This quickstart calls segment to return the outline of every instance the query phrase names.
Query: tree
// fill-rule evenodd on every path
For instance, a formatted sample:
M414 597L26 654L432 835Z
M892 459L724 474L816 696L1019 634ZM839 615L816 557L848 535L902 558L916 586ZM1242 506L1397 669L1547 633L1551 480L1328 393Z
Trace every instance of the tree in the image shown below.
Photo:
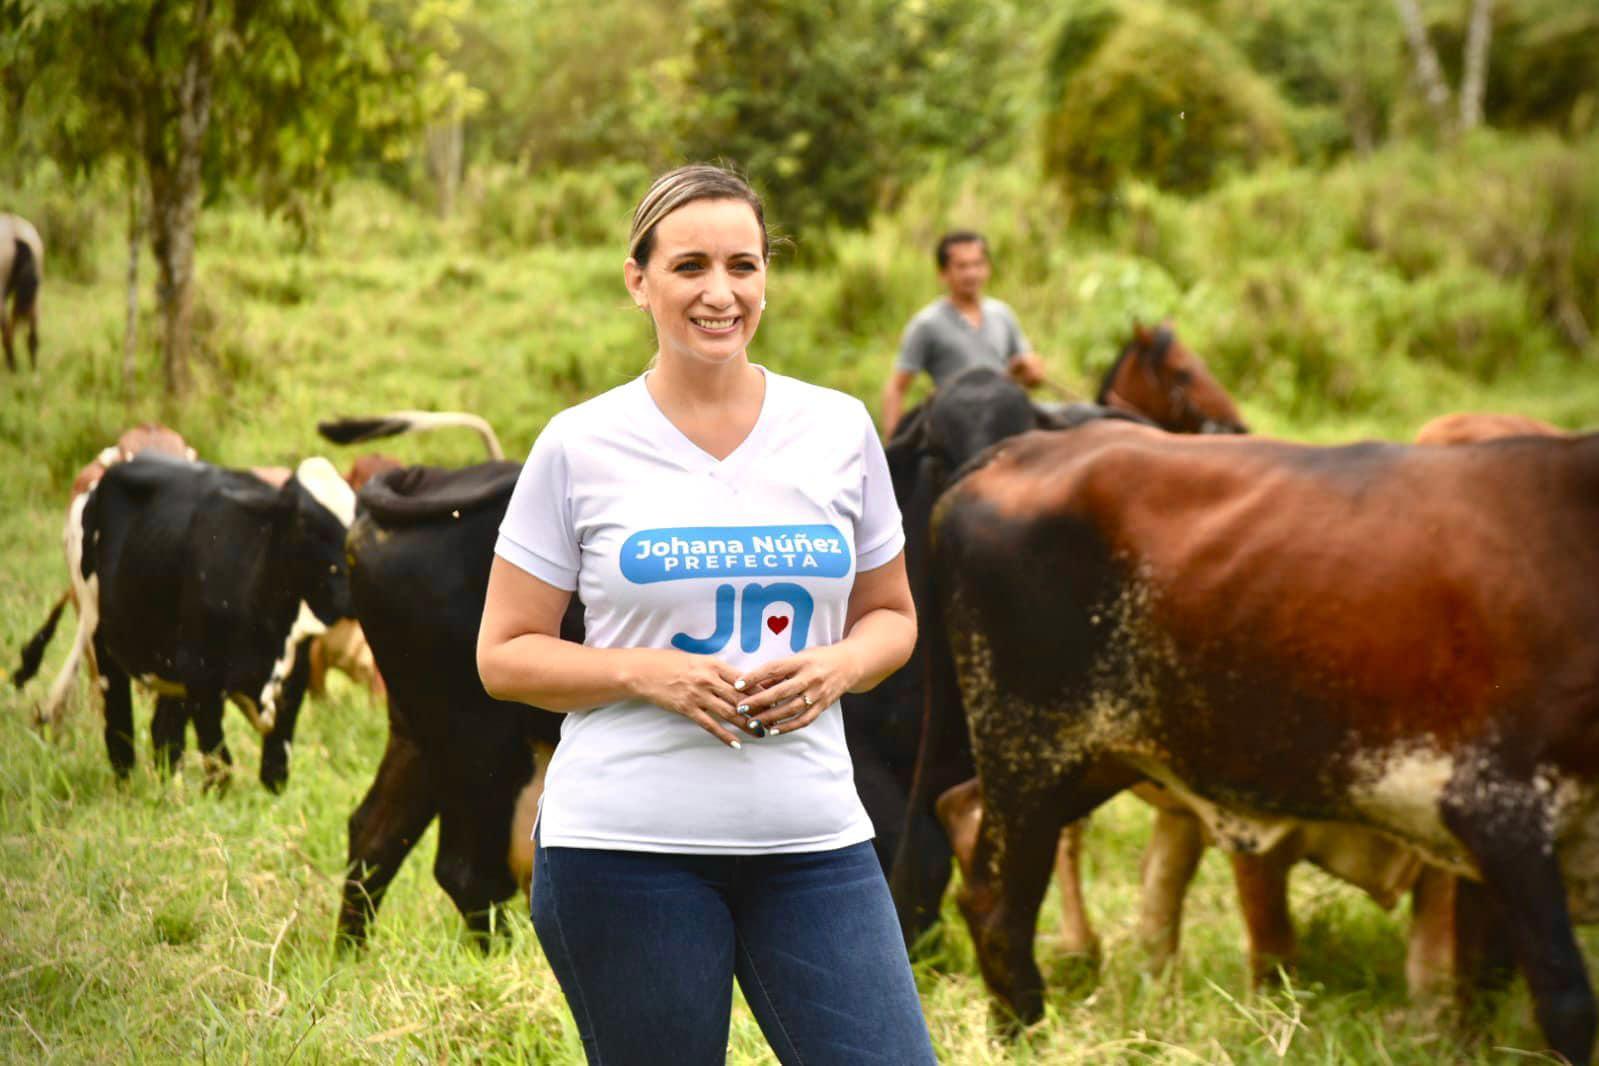
M1480 124L1486 80L1487 60L1492 31L1493 0L1473 0L1466 42L1457 121L1451 124L1448 111L1451 94L1436 52L1432 46L1418 0L1394 0L1416 63L1416 77L1440 127L1468 131Z
M781 225L797 230L823 224L860 225L903 185L926 170L930 154L970 155L986 149L1013 129L1017 71L1012 27L1020 18L1016 4L978 0L926 0L912 5L890 0L696 0L692 6L691 55L679 71L683 100L678 110L678 140L686 158L725 158L742 166L771 197Z
M12 50L29 55L34 77L16 105L43 127L46 149L68 168L87 170L116 159L126 165L129 181L144 181L149 193L148 231L158 271L157 296L162 323L163 379L168 396L180 400L189 386L195 233L203 198L231 189L251 196L268 208L303 214L309 198L325 194L332 176L358 158L406 145L431 116L469 96L464 83L440 58L458 0L426 0L406 4L372 0L21 0L19 17L0 28L0 54Z
M1203 192L1231 168L1255 166L1268 159L1291 156L1290 110L1276 90L1214 26L1188 12L1154 3L1093 4L1075 8L1078 17L1063 22L1055 45L1049 81L1056 99L1043 127L1045 170L1090 217L1104 217L1115 207L1122 185L1133 179L1183 193Z

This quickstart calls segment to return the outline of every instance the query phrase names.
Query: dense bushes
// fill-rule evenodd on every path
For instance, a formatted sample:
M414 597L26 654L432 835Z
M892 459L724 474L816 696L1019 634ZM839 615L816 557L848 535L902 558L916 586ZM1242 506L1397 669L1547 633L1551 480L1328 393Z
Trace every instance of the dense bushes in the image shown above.
M875 334L879 381L904 318L938 291L927 250L941 228L967 224L990 232L997 266L993 291L1016 306L1024 326L1056 375L1080 390L1090 389L1137 319L1173 318L1183 336L1247 401L1303 422L1325 416L1425 408L1449 381L1466 388L1530 373L1564 372L1598 381L1593 344L1580 343L1599 318L1599 188L1582 177L1599 171L1599 142L1483 135L1456 146L1401 146L1322 171L1280 166L1225 182L1193 199L1137 182L1127 186L1112 225L1105 232L1066 227L1056 192L1028 181L1028 164L932 177L909 192L904 209L879 219L869 235L835 242L835 261L804 282L836 294L817 310L833 344L848 347L853 336Z
M562 170L531 176L511 167L484 168L470 190L472 226L484 244L501 248L525 247L545 243L569 245L612 244L619 249L624 246L634 203L648 185L651 174L645 166L626 164L585 170Z
M1046 167L1076 202L1103 212L1120 184L1132 179L1149 181L1161 188L1192 193L1203 190L1228 170L1252 166L1290 153L1291 112L1271 85L1251 68L1247 59L1210 25L1187 13L1150 4L1127 2L1112 12L1095 4L1085 12L1086 24L1069 18L1055 50L1055 72L1061 95L1045 126ZM1080 55L1082 60L1070 71L1066 64Z

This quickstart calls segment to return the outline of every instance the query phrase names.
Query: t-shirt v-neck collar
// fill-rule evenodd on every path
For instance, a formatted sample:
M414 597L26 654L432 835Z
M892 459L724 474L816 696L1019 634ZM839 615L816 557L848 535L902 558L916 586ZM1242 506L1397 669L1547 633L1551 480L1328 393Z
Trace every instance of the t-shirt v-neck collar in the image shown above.
M945 297L944 304L948 311L962 327L975 334L980 334L987 317L985 308L980 298L978 305L978 320L975 324L951 298Z
M657 404L646 384L648 372L635 379L634 385L644 417L650 419L660 432L656 435L665 452L686 469L710 472L731 470L759 451L761 444L775 418L780 377L757 364L750 364L762 373L765 385L761 408L751 429L733 450L720 459L703 449L676 425Z

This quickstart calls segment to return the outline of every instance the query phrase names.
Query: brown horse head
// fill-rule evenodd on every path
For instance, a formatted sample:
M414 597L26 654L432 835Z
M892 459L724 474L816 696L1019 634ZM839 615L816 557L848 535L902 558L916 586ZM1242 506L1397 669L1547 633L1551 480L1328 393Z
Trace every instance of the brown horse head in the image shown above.
M1143 416L1167 431L1181 433L1244 433L1248 431L1231 397L1209 372L1204 362L1178 340L1168 322L1152 330L1136 323L1133 336L1103 379L1096 400L1099 404Z

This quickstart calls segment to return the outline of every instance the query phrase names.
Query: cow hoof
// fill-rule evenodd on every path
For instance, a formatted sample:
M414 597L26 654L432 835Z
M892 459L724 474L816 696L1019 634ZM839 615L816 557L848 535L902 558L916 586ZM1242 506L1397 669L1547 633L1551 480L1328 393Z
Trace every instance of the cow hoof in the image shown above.
M275 795L281 794L285 790L289 774L289 768L286 760L264 758L261 767L259 776L261 783L267 790Z

